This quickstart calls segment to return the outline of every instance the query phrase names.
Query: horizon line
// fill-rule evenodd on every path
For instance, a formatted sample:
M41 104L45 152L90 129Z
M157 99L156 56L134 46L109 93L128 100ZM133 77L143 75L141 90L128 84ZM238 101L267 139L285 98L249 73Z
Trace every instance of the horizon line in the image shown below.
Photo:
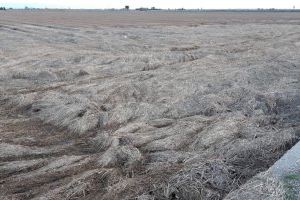
M166 10L164 11L172 10L181 11L186 10L186 11L190 10L201 11L207 11L211 10L222 11L239 10L243 10L247 11L247 10L251 11L264 10L268 11L273 10L300 10L300 9L296 8L272 8L274 7L266 8L179 8L167 8L147 7L139 7L130 9L122 8L62 8L56 7L58 8L52 7L33 7L25 6L21 8L17 7L1 6L0 4L0 7L5 7L8 11L9 9L20 10L32 10L36 9L43 10L116 10L133 11L137 10L138 11L142 10L153 11Z

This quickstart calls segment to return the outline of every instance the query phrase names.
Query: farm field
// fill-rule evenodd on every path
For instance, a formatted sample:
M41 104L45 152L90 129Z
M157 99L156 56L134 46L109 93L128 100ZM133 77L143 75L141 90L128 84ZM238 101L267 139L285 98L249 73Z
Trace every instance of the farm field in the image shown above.
M253 192L259 187L250 181L268 176L264 172L298 141L300 136L300 12L210 12L206 13L188 12L140 12L48 10L11 10L0 12L0 199L99 199L108 200L119 199L158 200L193 199L284 199L284 187L274 180L259 185L261 192ZM250 186L246 189L236 192L248 182Z

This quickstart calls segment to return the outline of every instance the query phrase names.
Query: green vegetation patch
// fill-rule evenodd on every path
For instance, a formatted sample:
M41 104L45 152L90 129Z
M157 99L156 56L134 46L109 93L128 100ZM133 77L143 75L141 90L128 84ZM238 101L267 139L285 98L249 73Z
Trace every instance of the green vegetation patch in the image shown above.
M297 188L299 187L300 181L300 173L293 173L286 175L284 178L284 187L286 192L285 193L285 200L297 200L298 196Z

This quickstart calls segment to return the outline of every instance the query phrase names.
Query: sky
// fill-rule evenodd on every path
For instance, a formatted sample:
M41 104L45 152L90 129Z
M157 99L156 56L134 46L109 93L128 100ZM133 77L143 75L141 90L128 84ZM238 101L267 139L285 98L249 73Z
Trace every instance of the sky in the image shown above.
M300 7L300 0L0 0L0 6L10 7L17 8L24 8L25 6L37 8L61 8L84 9L90 9L113 8L122 8L126 5L130 5L130 8L148 7L165 8L163 9L172 8L184 8L188 9L195 8L211 9L242 8L250 8L254 9L259 8L286 8L290 9L294 6L299 9Z

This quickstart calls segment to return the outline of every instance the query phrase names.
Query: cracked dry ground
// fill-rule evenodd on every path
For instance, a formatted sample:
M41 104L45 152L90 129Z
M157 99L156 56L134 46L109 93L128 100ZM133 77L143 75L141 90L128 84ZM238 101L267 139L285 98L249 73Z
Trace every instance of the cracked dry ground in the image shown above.
M0 199L214 199L221 199L258 173L266 170L287 150L299 140L299 103L300 25L279 24L207 25L196 27L157 26L149 27L134 27L70 28L59 26L47 26L27 24L0 24L0 31L0 180Z

